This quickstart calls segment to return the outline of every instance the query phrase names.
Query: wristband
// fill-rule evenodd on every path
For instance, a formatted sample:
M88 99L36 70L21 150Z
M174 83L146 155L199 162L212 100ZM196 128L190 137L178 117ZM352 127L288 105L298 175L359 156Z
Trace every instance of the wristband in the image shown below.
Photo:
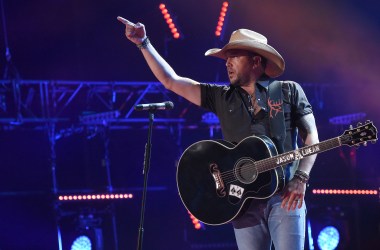
M308 180L299 175L294 174L294 177L292 177L297 179L302 183L306 184L308 181Z
M310 177L309 174L304 171L300 170L296 170L296 173L295 171L294 177L298 178L302 183L307 183Z
M148 36L144 39L143 40L141 44L137 44L136 46L141 50L147 48L148 44L150 44L150 40L149 40Z

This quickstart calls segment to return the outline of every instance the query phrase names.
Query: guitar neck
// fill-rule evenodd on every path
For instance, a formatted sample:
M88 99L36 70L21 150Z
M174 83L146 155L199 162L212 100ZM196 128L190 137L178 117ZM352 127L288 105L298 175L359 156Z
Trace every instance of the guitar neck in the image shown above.
M300 160L305 157L315 154L330 150L331 149L339 147L342 145L340 137L336 137L313 145L304 147L291 151L278 155L268 158L255 162L255 166L256 166L259 173L271 170L276 168L280 166L286 165L297 160Z

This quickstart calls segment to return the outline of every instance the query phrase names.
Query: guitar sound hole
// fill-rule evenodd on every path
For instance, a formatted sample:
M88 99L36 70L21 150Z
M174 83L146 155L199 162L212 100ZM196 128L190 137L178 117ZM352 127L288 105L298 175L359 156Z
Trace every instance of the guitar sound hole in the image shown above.
M236 178L241 182L247 184L254 182L256 180L258 173L253 160L249 158L241 158L235 165L234 170Z

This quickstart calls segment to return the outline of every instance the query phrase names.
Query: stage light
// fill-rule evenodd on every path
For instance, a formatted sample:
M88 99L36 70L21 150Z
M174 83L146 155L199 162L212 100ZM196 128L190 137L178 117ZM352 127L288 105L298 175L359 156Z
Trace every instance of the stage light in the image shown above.
M340 239L340 235L338 230L336 227L332 226L327 226L321 230L318 235L317 241L318 247L322 250L332 250L336 249L339 244Z
M351 114L345 115L333 117L329 119L329 121L331 124L338 125L348 125L353 123L353 122L362 120L366 117L366 113L355 113Z
M163 17L168 25L168 26L171 31L173 38L177 39L181 37L181 35L178 28L177 29L175 22L174 24L173 18L172 18L170 13L165 4L161 3L160 5L159 3L159 9L160 9L163 16Z
M351 208L335 206L337 207L314 207L308 210L308 231L309 249L311 250L316 249L320 250L324 250L345 249L352 244L352 238L353 214L354 212Z
M195 230L205 229L205 227L203 223L196 218L194 218L196 217L189 212L191 211L188 211L188 213L192 222L193 225Z
M214 136L214 129L218 129L220 128L219 124L219 120L217 116L213 113L211 112L209 112L202 115L202 123L204 123L208 125L209 126L209 130L210 138L213 138Z
M59 202L58 219L61 243L63 250L83 250L87 249L92 250L117 249L117 245L115 236L117 231L114 227L114 206L108 202L96 202L92 200L92 195L90 195L91 200L84 200L81 202L74 200L74 195L72 201L68 200ZM99 195L95 195L96 198Z
M307 220L307 241L308 239L307 243L308 241L309 250L314 250L314 241L312 235L312 230L310 220Z
M127 193L121 193L119 194L94 194L90 195L90 194L85 195L87 194L66 195L62 195L58 196L58 200L61 201L72 201L91 200L100 200L119 199L131 199L133 198L133 194Z
M378 195L378 191L377 190L359 189L313 189L312 192L315 195L368 195L366 196L371 195L377 196Z
M202 122L210 125L218 125L219 123L219 119L215 114L211 112L208 112L202 115Z
M226 1L227 2L223 2L222 5L219 17L216 28L215 32L215 36L220 37L222 33L223 28L226 14L228 10L229 3Z
M91 241L89 237L84 235L80 235L82 236L78 236L73 242L71 246L71 250L92 250L92 245Z

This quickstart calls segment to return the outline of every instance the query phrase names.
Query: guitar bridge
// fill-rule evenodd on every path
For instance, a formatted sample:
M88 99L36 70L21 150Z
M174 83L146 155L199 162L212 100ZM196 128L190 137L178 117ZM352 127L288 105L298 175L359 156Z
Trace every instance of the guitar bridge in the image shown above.
M225 187L223 180L221 176L220 170L218 169L218 165L215 163L211 163L210 166L210 172L212 176L214 179L216 187L216 192L219 197L224 197L226 196Z

